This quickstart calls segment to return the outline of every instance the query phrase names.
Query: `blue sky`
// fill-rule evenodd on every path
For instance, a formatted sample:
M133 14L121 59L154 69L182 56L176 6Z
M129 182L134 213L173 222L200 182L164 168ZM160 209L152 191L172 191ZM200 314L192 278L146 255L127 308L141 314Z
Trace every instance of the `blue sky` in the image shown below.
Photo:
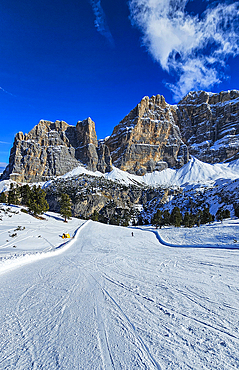
M162 94L169 103L176 103L189 91L201 89L216 92L231 89L239 89L238 67L239 63L239 1L183 0L71 0L67 2L62 0L2 0L0 6L1 21L0 26L0 164L8 162L9 153L15 134L19 131L28 132L42 119L54 121L58 119L73 125L89 116L95 121L98 139L111 134L114 127L145 95Z

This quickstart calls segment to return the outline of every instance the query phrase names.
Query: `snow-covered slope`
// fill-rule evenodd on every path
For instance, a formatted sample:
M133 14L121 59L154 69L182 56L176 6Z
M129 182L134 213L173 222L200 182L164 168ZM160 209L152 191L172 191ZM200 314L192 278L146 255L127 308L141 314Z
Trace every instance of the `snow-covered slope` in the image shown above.
M105 178L127 184L139 184L153 186L181 186L191 184L204 184L210 181L215 181L221 178L233 180L239 178L239 159L228 163L214 164L210 164L202 162L194 157L192 157L189 162L179 169L175 170L169 168L162 171L161 172L157 171L142 176L132 175L115 167L110 173L103 174L99 172L92 172L88 171L83 167L79 167L63 176L64 178L81 175L84 173L96 176L104 176Z
M200 370L237 369L239 365L238 353L239 259L239 251L226 249L234 244L230 235L235 232L235 238L239 239L238 225L234 224L225 225L222 242L216 238L216 227L210 227L210 246L223 247L219 249L195 248L170 248L161 244L154 233L149 230L132 229L100 224L89 220L71 246L61 254L42 259L1 274L0 285L0 302L1 306L0 325L0 370L52 369L62 369L68 370L77 369L133 369L162 370L189 369ZM198 234L196 230L183 229L187 232L187 244L194 245ZM176 244L176 238L171 239L174 229L165 229L163 238ZM41 236L45 231L45 225L37 220L40 226L37 231ZM29 239L34 232L33 227L28 233ZM42 247L49 245L42 239ZM0 233L0 240L6 238ZM7 225L4 218L2 226ZM17 218L16 223L23 223ZM16 215L11 218L12 224Z
M234 163L230 165L229 163L215 164L210 164L202 162L197 159L194 156L186 165L181 168L175 173L175 177L171 180L178 185L193 184L200 184L198 183L204 184L209 181L214 181L220 178L225 179L229 179L233 180L239 178L239 162L238 160Z
M177 170L168 168L162 171L157 171L141 176L134 175L114 167L112 171L104 174L98 171L94 172L88 170L84 167L80 166L60 177L67 179L74 177L83 176L84 174L96 177L103 177L110 180L119 182L126 185L132 184L136 185L140 185L171 187L175 186L177 187L196 184L205 184L214 182L219 179L234 180L239 178L239 159L232 162L215 164L210 164L202 162L193 156L189 162L179 169ZM11 182L10 180L5 180L0 182L0 192L8 190ZM40 184L44 187L51 183L51 180Z
M8 206L0 204L0 272L19 264L23 264L29 261L35 260L44 252L54 251L66 242L61 238L62 232L69 233L71 237L72 237L77 229L84 224L84 221L74 218L65 223L63 218L59 215L52 212L45 213L42 220L35 218L28 214L21 212L22 207L18 206ZM31 257L35 254L34 258Z

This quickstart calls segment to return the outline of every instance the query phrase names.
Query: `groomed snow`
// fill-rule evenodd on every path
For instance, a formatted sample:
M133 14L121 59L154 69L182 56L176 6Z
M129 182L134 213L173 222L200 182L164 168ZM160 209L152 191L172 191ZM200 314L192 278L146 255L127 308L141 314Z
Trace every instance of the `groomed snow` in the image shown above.
M164 227L161 229L155 230L155 228L151 226L144 226L143 229L154 232L158 236L162 243L169 246L182 247L189 247L196 248L201 247L218 248L239 249L239 219L227 219L222 222L214 222L210 224L202 225L199 227L195 226L192 228L178 227L180 228L170 227Z
M62 369L130 369L195 369L239 369L239 353L238 349L239 335L238 309L239 305L239 249L227 249L238 244L231 238L238 238L238 220L230 220L192 229L170 228L161 230L117 227L89 221L72 220L67 226L81 226L75 238L58 255L56 247L59 243L59 232L66 231L62 220L54 219L52 213L47 221L34 220L32 224L25 214L12 214L12 218L3 218L0 238L1 244L5 243L5 237L10 225L15 228L25 220L27 227L21 232L28 232L28 236L40 234L55 246L50 252L46 250L50 245L41 237L42 246L36 249L44 251L46 257L0 274L0 303L1 307L0 324L0 369L45 369L49 370ZM168 247L160 243L156 233L177 247ZM30 246L26 238L26 250L34 253L35 236ZM215 248L202 248L202 242ZM180 244L192 246L188 248L179 247ZM201 248L191 248L199 243Z
M24 264L42 258L46 255L44 252L55 252L56 249L62 249L67 240L61 238L62 234L68 232L72 238L77 230L86 222L78 219L73 218L66 223L64 223L62 217L52 212L48 212L44 214L44 220L40 220L33 217L20 211L22 207L18 206L5 206L1 205L0 210L0 273L16 266Z

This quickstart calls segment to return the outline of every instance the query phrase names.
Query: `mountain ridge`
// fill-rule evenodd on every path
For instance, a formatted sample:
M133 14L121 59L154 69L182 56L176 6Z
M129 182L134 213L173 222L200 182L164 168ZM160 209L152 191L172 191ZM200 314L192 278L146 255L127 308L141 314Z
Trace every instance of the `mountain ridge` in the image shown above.
M191 155L204 162L213 164L238 158L239 154L239 90L232 90L227 92L215 93L208 93L204 91L190 92L176 105L169 105L163 96L159 95L143 98L114 129L111 135L103 140L98 140L95 129L95 124L90 117L82 121L78 121L75 127L63 121L54 122L42 120L27 134L17 133L11 151L8 165L2 174L1 179L10 179L20 182L31 182L46 181L56 176L60 176L81 165L92 171L109 172L115 167L136 175L143 175L168 168L175 169L183 167L189 160Z

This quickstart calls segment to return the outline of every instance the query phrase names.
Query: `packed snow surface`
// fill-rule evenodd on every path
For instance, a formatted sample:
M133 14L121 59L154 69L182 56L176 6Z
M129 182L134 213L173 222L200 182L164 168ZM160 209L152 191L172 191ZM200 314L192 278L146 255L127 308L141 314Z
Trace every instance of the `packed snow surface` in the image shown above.
M8 219L5 213L1 223L0 245L5 245L6 233L10 227L15 229L18 224L24 226L19 217L24 216L25 229L20 232L28 232L25 244L27 253L41 256L45 253L45 258L14 267L0 274L0 303L1 307L0 324L0 368L21 370L34 369L90 369L199 369L239 369L239 323L238 319L239 303L239 252L238 248L239 232L238 219L191 229L171 228L161 230L117 227L89 221L72 220L69 224L64 224L61 219L50 217L45 220L34 220L31 226L27 215L14 214ZM75 227L80 229L68 248L59 245L59 235L66 230L66 226L72 227L74 222ZM38 253L33 252L37 234L44 235L37 247ZM15 249L24 249L24 243L19 239ZM161 238L164 242L174 246L169 247L160 242ZM57 253L58 247L63 248L61 254ZM53 246L49 252L49 240Z

